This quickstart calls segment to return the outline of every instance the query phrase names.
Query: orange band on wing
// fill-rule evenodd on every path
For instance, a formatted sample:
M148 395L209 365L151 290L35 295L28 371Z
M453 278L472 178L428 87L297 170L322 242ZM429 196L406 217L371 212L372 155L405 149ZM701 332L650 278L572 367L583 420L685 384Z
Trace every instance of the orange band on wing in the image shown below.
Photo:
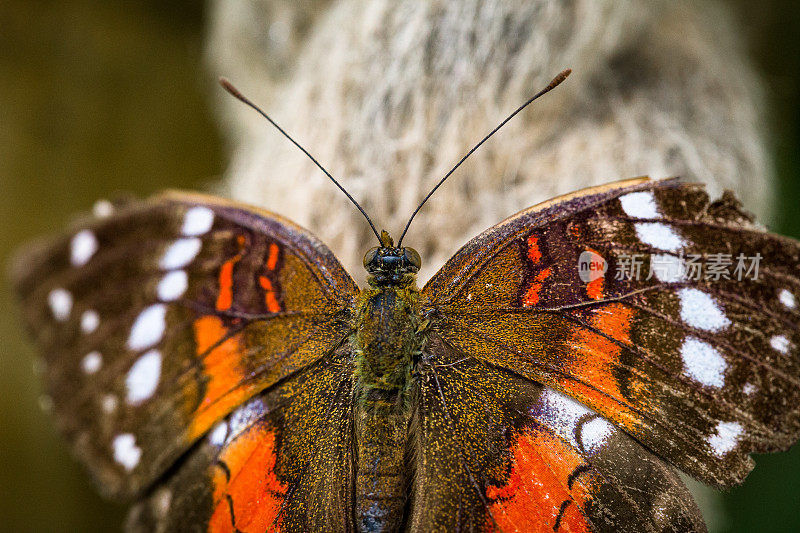
M274 243L270 243L269 248L269 253L266 265L267 269L271 271L274 271L277 265L279 253L279 249L278 245Z
M528 257L531 262L535 264L539 262L542 257L541 251L538 246L538 237L532 235L527 239L528 253Z
M540 298L539 294L543 285L544 280L552 274L552 268L546 268L537 274L532 281L529 286L523 301L523 306L529 307L538 304Z
M266 276L260 276L259 281L261 286L265 291L265 304L269 312L273 313L277 313L281 311L281 307L275 295L275 292L271 281Z
M214 532L240 531L244 533L272 531L278 531L280 526L278 516L287 491L286 485L280 482L275 471L277 459L275 447L275 433L258 424L250 428L225 447L217 460L225 465L230 475L229 480L220 466L215 466L213 475L215 508L209 523L209 531ZM216 472L223 472L221 476Z
M496 524L501 531L508 532L587 532L592 530L577 505L583 505L588 498L585 483L577 483L567 490L569 476L583 463L581 456L563 440L538 428L532 428L518 436L513 452L514 462L507 482L503 487L490 486L485 490L492 516L487 518L487 529L493 530Z
M632 431L638 426L636 414L627 409L621 410L620 405L627 403L620 389L620 382L615 373L623 346L630 343L630 331L635 313L634 309L620 303L612 303L598 308L592 312L589 322L601 334L584 327L577 328L570 344L573 350L567 373L580 379L560 382L563 392L588 404L596 410L614 414L608 416ZM591 383L591 387L582 384Z
M217 420L224 416L228 411L248 398L249 392L243 384L244 372L239 363L243 348L240 334L234 335L226 339L230 332L219 317L210 315L198 318L193 325L198 356L205 354L202 361L205 384L204 393L199 406L193 416L189 434L192 439L203 433Z
M234 266L241 258L240 254L225 262L220 269L219 278L219 291L216 303L216 309L220 311L225 311L231 308L233 301L233 272Z

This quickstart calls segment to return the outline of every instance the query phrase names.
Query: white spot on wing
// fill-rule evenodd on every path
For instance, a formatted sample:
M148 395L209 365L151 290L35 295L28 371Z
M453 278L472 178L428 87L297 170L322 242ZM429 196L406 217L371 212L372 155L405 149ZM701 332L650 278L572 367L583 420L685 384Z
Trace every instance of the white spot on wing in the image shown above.
M647 219L660 217L657 209L655 199L653 193L649 191L641 191L627 194L619 198L623 211L630 217Z
M712 346L708 343L694 337L687 337L684 341L681 347L681 355L683 360L687 375L700 383L704 385L718 388L724 386L725 374L727 364L723 356Z
M243 406L238 409L231 415L229 423L229 440L232 440L258 419L262 417L266 412L266 408L263 402L260 398L255 398Z
M782 335L775 335L770 340L770 346L777 351L783 354L788 354L790 347L790 341L786 336Z
M57 288L50 291L48 295L48 303L54 318L58 321L64 321L69 318L73 303L72 294L63 288Z
M225 442L227 436L228 430L228 426L227 422L223 420L213 429L209 436L209 440L212 445L218 446L222 446Z
M103 411L107 414L111 414L116 410L118 401L116 397L110 394L102 396L101 403L101 407Z
M587 422L582 426L580 435L583 446L586 451L592 454L597 453L610 436L614 433L615 429L613 425L602 417L596 417Z
M786 307L790 309L794 309L797 305L795 296L789 291L785 289L781 289L779 293L779 301Z
M166 274L160 281L157 288L157 294L159 299L163 301L173 301L181 297L187 288L188 284L188 277L186 272L182 270L176 270Z
M82 230L72 238L70 248L70 259L73 266L84 266L98 250L98 242L93 232L89 230Z
M150 350L137 359L128 372L125 380L127 391L126 401L131 405L136 405L150 398L157 388L161 376L162 354L157 350Z
M754 385L750 383L746 383L743 388L743 393L748 396L754 393L756 389Z
M685 244L683 240L671 227L659 222L642 222L634 224L635 230L638 238L643 242L657 249L674 252L682 248Z
M83 371L87 374L93 374L97 372L102 366L102 355L97 351L92 351L83 357L81 363L81 367Z
M681 306L680 313L682 320L687 324L695 328L710 331L718 331L729 326L731 322L725 315L714 299L708 294L697 289L691 288L685 288L678 291Z
M98 200L93 207L93 212L96 217L101 218L105 218L113 214L114 208L113 204L107 200Z
M198 236L207 233L212 227L214 219L214 214L212 210L203 206L196 206L188 210L185 214L181 233L186 236Z
M128 471L133 470L138 464L141 458L141 449L136 445L136 441L134 435L130 433L126 433L115 436L112 442L113 454L115 461L122 465Z
M143 350L152 346L160 341L165 331L166 325L166 313L167 307L163 304L154 304L144 309L137 317L132 327L127 343L128 348L135 351Z
M97 312L93 310L86 310L81 316L81 320L80 324L81 330L84 334L89 334L95 331L99 325L99 316Z
M172 499L172 491L164 486L153 495L152 501L153 509L157 517L163 519L167 514L171 505Z
M672 283L684 280L685 268L684 262L680 257L669 254L655 254L650 257L651 265L651 269L658 280L664 283Z
M165 270L170 270L182 268L194 260L201 248L202 244L200 238L186 238L177 240L168 247L160 261L161 268Z
M739 438L743 431L742 425L737 422L721 422L717 424L716 433L708 438L708 442L716 456L721 457L733 450L736 446Z
M597 417L587 421L581 426L581 447L576 440L576 431L579 420L588 415L597 415L594 411L580 403L546 386L538 402L531 408L531 413L535 419L552 429L558 435L577 449L584 449L590 453L596 452L614 431L614 427L603 418Z

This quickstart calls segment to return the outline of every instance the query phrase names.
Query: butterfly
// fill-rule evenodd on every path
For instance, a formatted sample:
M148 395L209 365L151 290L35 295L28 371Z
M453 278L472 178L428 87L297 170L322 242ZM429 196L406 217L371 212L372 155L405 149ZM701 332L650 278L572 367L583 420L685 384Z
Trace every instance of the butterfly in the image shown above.
M67 234L32 246L15 260L13 279L27 325L46 355L45 378L58 425L105 495L134 502L127 521L129 531L705 531L702 516L675 468L717 488L739 484L754 465L748 454L785 450L800 437L800 334L800 243L760 229L730 192L712 202L701 185L639 178L574 192L520 212L468 241L420 290L415 280L422 258L384 231L364 258L369 284L360 289L328 248L307 231L280 216L252 207L196 193L168 192L143 201L127 200L77 223ZM759 257L758 272L694 276L691 258ZM638 257L641 275L613 275Z

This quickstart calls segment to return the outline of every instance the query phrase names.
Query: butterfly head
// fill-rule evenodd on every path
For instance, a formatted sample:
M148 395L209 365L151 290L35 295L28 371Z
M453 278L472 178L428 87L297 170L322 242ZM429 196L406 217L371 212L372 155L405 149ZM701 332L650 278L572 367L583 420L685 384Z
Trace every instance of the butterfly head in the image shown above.
M393 240L387 231L383 230L380 235L380 245L371 249L365 254L363 262L365 268L376 284L381 285L401 283L403 279L408 279L408 274L415 275L421 266L421 258L417 251L409 247L395 247Z

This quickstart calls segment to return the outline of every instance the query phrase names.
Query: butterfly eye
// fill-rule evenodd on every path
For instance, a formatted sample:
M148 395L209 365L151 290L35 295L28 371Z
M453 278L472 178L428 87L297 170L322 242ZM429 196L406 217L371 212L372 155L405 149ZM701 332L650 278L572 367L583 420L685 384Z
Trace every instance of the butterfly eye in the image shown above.
M421 258L418 252L412 248L408 247L404 249L404 256L403 254L404 263L408 264L412 266L418 271L421 266Z
M372 247L365 255L363 261L363 266L368 269L370 265L374 263L377 259L379 247Z

